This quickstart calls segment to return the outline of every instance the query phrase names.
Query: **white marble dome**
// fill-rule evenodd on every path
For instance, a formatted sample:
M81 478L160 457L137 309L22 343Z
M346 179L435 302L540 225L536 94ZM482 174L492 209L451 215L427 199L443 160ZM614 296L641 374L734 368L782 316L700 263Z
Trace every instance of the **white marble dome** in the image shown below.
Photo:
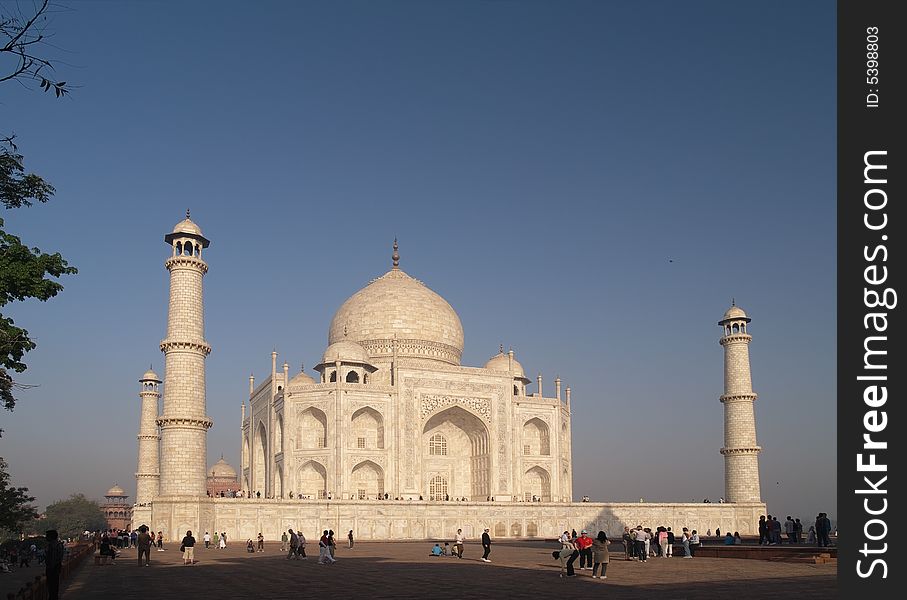
M393 341L396 337L397 355L435 360L459 366L464 343L463 329L458 315L446 300L423 284L395 267L351 296L336 312L330 325L328 340L330 345L343 340L355 341L363 347L371 358L393 356Z
M369 356L365 349L359 344L347 339L342 339L329 345L322 357L321 364L332 364L338 361L348 363L369 363Z
M484 368L491 370L509 372L510 370L510 359L508 354L502 351L487 361ZM515 377L522 378L524 377L524 370L521 364L514 357L512 364Z
M157 374L153 370L149 369L149 370L145 372L140 381L154 381L160 383L161 381Z
M217 463L210 468L209 473L212 477L219 478L223 478L235 480L237 475L236 470L221 457Z
M744 320L748 321L750 320L745 312L738 306L734 304L725 312L723 319L718 323L723 323L730 320Z
M188 234L202 236L202 232L199 226L187 217L187 218L176 224L172 232L174 234Z

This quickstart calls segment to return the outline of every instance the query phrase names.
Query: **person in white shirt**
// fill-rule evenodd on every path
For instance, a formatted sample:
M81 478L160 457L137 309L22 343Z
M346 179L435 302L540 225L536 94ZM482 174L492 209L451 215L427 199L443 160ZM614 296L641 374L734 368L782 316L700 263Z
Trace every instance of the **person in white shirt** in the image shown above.
M456 534L455 539L454 549L457 557L461 559L463 558L463 553L464 547L465 537L462 532L462 529L458 529Z

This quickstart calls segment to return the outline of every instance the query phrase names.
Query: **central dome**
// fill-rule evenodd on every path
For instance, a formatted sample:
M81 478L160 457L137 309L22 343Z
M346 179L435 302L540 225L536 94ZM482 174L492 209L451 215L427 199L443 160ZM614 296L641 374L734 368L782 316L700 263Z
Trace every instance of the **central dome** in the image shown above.
M393 353L393 340L396 339L397 355L436 360L450 364L459 365L462 354L464 339L462 326L457 314L447 301L422 283L395 267L348 298L335 314L330 325L328 344L346 340L361 344L372 358L391 357Z

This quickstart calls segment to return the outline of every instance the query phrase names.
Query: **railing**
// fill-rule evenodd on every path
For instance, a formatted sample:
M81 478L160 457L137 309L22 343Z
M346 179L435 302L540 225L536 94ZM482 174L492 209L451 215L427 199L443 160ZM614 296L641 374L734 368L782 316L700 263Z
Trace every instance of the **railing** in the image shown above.
M60 578L61 583L67 579L84 561L86 557L92 555L97 547L94 542L86 544L80 544L71 548L62 564ZM46 576L42 575L37 575L33 582L28 582L15 593L11 592L7 594L7 600L46 600L48 593Z

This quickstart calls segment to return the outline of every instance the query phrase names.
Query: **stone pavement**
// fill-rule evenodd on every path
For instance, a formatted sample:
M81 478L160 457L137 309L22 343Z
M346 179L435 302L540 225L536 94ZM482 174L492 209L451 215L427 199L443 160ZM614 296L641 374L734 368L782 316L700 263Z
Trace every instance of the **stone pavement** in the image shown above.
M136 566L136 550L125 550L113 566L96 566L89 560L71 580L62 596L65 600L92 600L98 598L134 599L186 597L270 599L312 597L329 594L336 599L423 598L481 599L550 598L567 593L574 597L606 596L618 600L659 597L703 600L796 598L800 600L837 597L836 566L719 558L651 559L645 564L623 560L622 552L613 552L607 580L591 579L591 571L578 571L575 578L559 578L559 564L550 556L557 544L534 542L504 542L492 545L491 563L482 563L480 543L467 543L464 559L429 556L430 542L362 542L351 550L339 545L335 565L317 565L317 542L306 545L311 556L305 561L287 561L276 543L267 543L265 553L248 554L242 545L234 543L224 550L196 548L197 565L184 566L176 545L163 552L152 551L150 568Z

